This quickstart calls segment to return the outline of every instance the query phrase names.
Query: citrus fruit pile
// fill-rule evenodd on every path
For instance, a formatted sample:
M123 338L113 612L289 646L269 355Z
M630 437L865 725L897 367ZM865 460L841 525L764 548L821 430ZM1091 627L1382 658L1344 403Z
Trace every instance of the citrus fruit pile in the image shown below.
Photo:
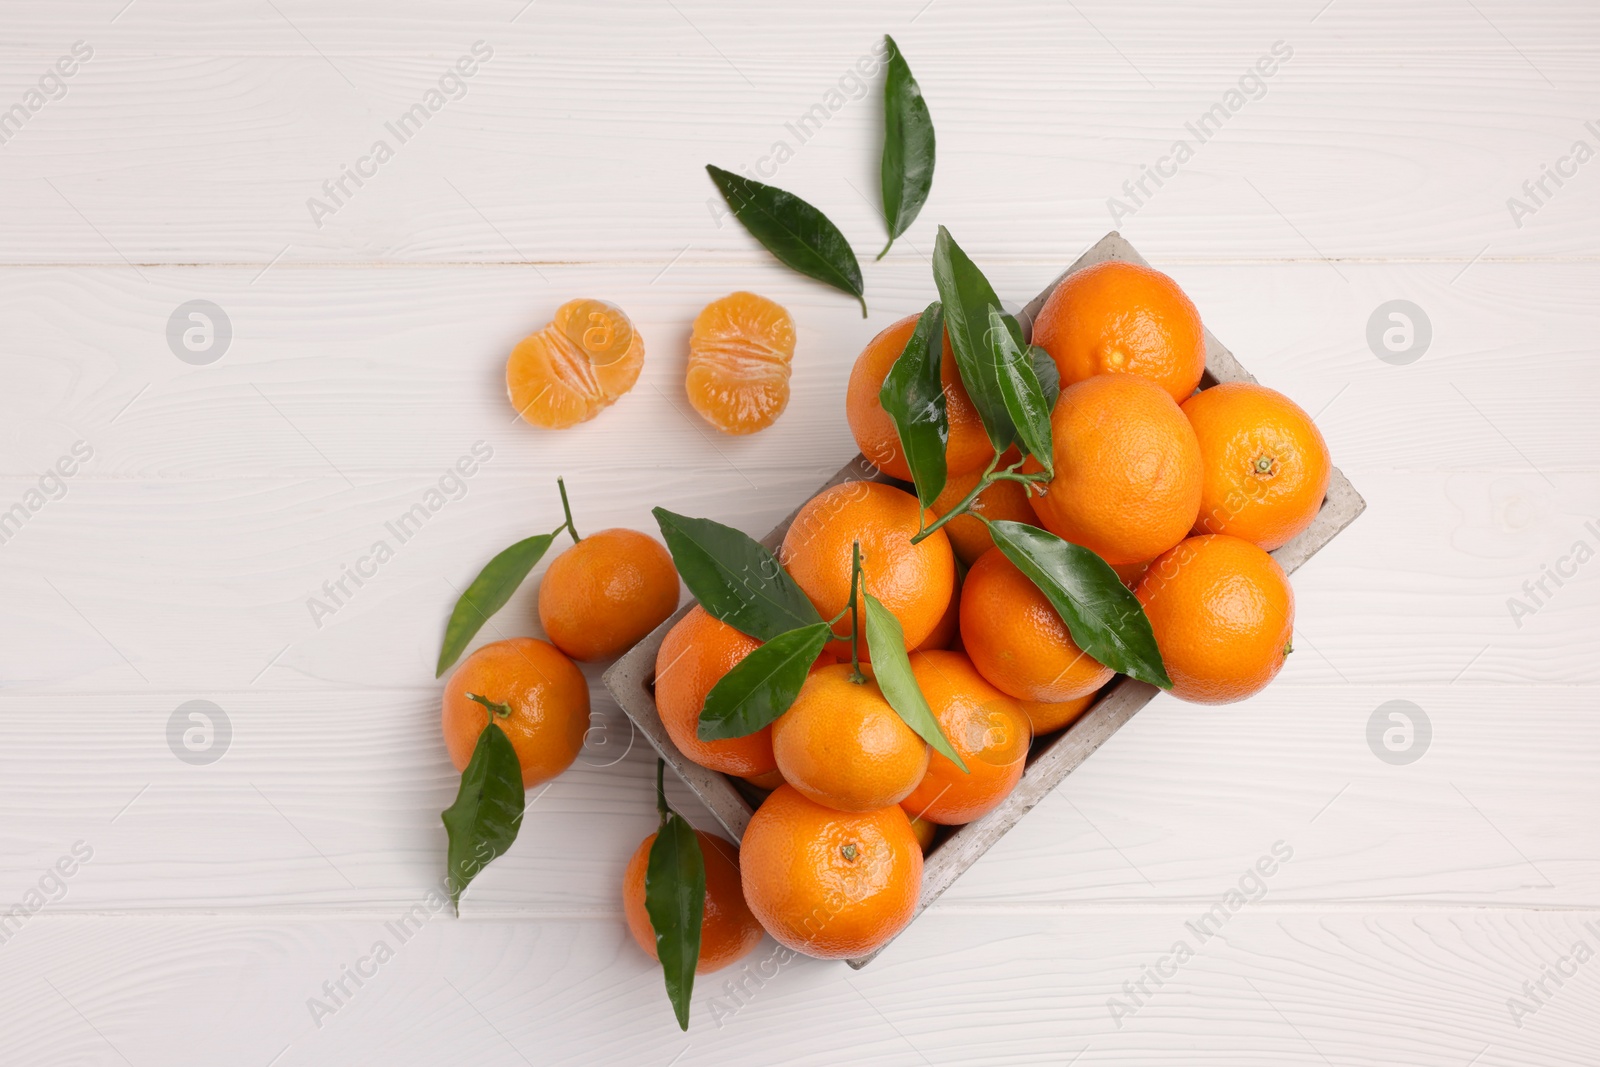
M775 552L720 522L653 509L663 542L625 528L578 537L560 478L564 523L511 545L488 563L455 605L437 667L442 676L564 532L574 542L544 573L536 612L548 641L521 636L481 646L451 676L442 698L445 744L463 779L456 803L445 812L451 897L513 843L530 789L573 763L588 729L588 683L574 662L615 658L675 613L681 579L695 599L657 645L653 697L664 731L682 758L737 779L756 807L738 845L695 829L666 802L663 759L656 762L657 830L636 847L622 877L623 912L633 939L660 964L678 1024L686 1030L694 976L738 962L768 933L790 952L852 960L875 953L909 923L919 908L924 858L950 829L990 816L1014 794L1037 739L1072 727L1119 674L1204 705L1242 700L1271 683L1292 650L1294 596L1272 552L1305 531L1321 509L1333 467L1314 421L1285 396L1248 381L1203 385L1207 337L1195 305L1167 274L1115 259L1078 269L1056 285L1026 333L978 267L940 226L932 260L936 300L877 333L859 354L845 389L845 415L857 445L881 476L828 485L799 508ZM643 367L644 341L625 312L604 300L576 299L515 347L505 367L509 400L527 423L558 430L592 419L634 387ZM786 309L743 290L708 303L692 323L683 385L689 406L718 431L742 436L770 426L788 405L797 329ZM844 235L816 208L788 192L711 166L707 169L736 219L784 264L866 302L859 264ZM914 221L931 185L935 141L924 97L892 40L885 38L884 216L892 244Z
M966 824L995 810L1021 780L1032 741L1071 724L1119 672L1199 703L1244 699L1272 681L1291 650L1294 599L1283 571L1268 553L1310 525L1332 472L1326 447L1308 416L1280 393L1244 382L1198 390L1205 367L1205 336L1195 306L1169 276L1140 265L1109 260L1071 274L1050 294L1027 344L977 269L942 230L934 257L939 302L884 329L860 353L846 388L846 415L859 447L887 479L827 486L798 510L775 555L733 529L656 509L665 541L698 604L669 629L656 654L655 699L665 729L683 756L766 791L744 835L739 859L744 904L773 938L792 950L824 958L867 956L900 931L916 911L924 850L939 827Z

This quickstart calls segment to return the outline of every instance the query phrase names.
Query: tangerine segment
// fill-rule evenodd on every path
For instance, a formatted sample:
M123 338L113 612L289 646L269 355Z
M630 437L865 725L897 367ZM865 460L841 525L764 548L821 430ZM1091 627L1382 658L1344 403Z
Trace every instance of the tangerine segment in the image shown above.
M633 387L642 367L645 352L642 339L622 309L604 301L578 298L559 307L549 325L523 339L512 352L506 366L507 393L515 410L530 424L553 429L566 428L592 418Z
M892 417L884 410L879 397L883 382L914 332L919 315L913 314L888 326L869 342L853 366L847 389L846 416L853 435L864 455L880 470L905 482L912 479ZM946 460L948 474L954 476L982 468L993 458L995 451L959 375L947 333L942 340L941 378L949 427Z
M963 648L985 680L1014 699L1055 703L1073 700L1095 692L1115 674L1079 648L1063 620L1043 592L996 547L983 555L969 572L963 584L961 599L961 628Z
M972 821L995 809L1010 794L1022 776L1032 735L1029 719L1016 702L986 681L964 653L934 651L912 653L910 664L917 683L946 737L967 766L965 771L939 752L932 753L926 775L900 806L910 815L943 825L961 825Z
M1204 332L1197 308L1170 277L1151 268L1129 262L1105 261L1069 275L1050 295L1034 323L1033 342L1048 351L1059 368L1062 388L1099 374L1133 374L1156 382L1179 404L1195 391L1206 366Z
M1197 434L1203 461L1203 492L1195 533L1233 534L1270 551L1281 546L1308 527L1319 511L1331 476L1331 460L1325 441L1309 415L1285 395L1251 382L1228 382L1209 388L1183 402L1182 409Z
M793 703L772 725L772 746L783 779L813 801L843 811L869 811L898 803L913 792L929 767L928 745L902 720L870 677L859 683L853 680L854 668L846 663L813 670Z
M1043 525L1057 536L1092 550L1112 566L1148 560L1178 544L1192 528L1199 512L1203 481L1201 452L1195 433L1179 406L1157 384L1130 374L1101 374L1064 388L1051 416L1054 476L1030 502ZM1023 469L1030 472L1042 469L1031 455Z
M1221 704L1243 699L1265 687L1281 669L1291 648L1294 612L1293 592L1279 563L1258 546L1229 534L1191 537L1153 561L1134 591L1149 619L1166 670L1173 683L1172 695L1196 703Z
M466 769L491 712L468 693L511 707L511 715L493 719L509 738L520 764L525 789L554 778L569 767L577 757L589 726L590 705L588 683L574 663L551 643L531 638L514 638L486 644L472 653L453 673L446 685L442 702L442 727L450 758L458 771Z
M680 751L703 767L729 774L758 777L777 769L772 749L770 725L743 737L706 741L698 738L698 720L707 696L717 681L761 643L706 613L697 603L666 633L656 660L655 700L664 728Z
M757 294L739 291L708 304L695 319L691 335L686 384L689 403L707 422L724 433L740 435L754 433L772 424L784 410L790 397L791 366L795 345L795 328L792 318L782 306Z
M817 958L851 958L880 948L911 921L919 898L923 869L922 849L906 814L898 805L863 813L844 813L813 802L789 785L782 785L767 798L751 818L741 843L742 886L749 908L769 934L786 947Z
M853 542L860 541L863 590L877 598L901 624L906 648L915 648L933 632L947 608L954 589L955 565L948 538L939 529L914 546L910 541L923 523L934 520L911 494L882 483L853 480L825 489L799 509L786 534L778 557L824 619L832 619L850 604ZM848 613L833 628L840 640L829 645L841 658L849 656L850 617ZM864 632L858 646L863 660L868 653ZM858 606L864 629L865 610Z
M695 968L696 974L706 974L723 968L747 956L761 941L762 929L744 901L740 877L738 847L722 838L696 830L705 872L705 893L699 957ZM659 959L655 931L646 906L645 883L650 851L658 835L653 832L642 842L629 861L623 878L623 899L625 919L634 940L653 959Z

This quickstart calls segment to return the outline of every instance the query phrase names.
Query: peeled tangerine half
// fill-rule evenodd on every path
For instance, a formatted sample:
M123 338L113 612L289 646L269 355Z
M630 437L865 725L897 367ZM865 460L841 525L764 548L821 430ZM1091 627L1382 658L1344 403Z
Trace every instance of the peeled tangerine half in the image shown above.
M553 429L566 428L594 417L633 387L643 366L643 341L624 312L611 303L590 299L577 299L560 306L550 324L522 340L511 353L506 368L508 395L516 411L530 424Z
M790 374L796 334L792 318L782 306L751 292L735 292L706 306L693 323L686 381L688 399L697 412L716 428L728 434L751 434L772 424L785 409L790 395Z

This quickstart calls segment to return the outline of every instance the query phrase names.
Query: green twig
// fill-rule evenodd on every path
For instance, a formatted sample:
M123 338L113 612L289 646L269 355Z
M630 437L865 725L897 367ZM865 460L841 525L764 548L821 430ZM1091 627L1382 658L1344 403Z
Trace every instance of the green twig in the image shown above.
M507 704L492 701L485 697L477 694L467 693L467 698L484 706L490 713L490 721L497 717L502 718L510 718L513 709Z
M563 477L557 476L558 488L565 517L565 527L575 543L582 539L577 532L574 524Z
M864 684L867 680L860 667L859 650L860 627L858 606L860 585L862 573L859 539L853 542L852 557L852 570L850 600L851 626L851 654L853 671L850 680L856 684Z

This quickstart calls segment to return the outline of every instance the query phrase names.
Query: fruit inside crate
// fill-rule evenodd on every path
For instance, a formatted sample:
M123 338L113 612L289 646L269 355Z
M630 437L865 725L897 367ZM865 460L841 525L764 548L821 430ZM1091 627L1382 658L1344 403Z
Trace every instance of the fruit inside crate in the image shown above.
M1158 693L1155 686L1119 674L1099 691L1090 707L1064 728L1035 738L1026 757L1025 771L1014 789L991 812L963 825L942 828L927 854L913 920L1023 816ZM741 840L752 815L767 794L745 780L712 771L687 758L673 742L662 723L654 699L655 658L665 635L694 605L692 601L611 667L604 681L624 711L730 835ZM1364 509L1365 503L1339 471L1333 468L1322 504L1308 527L1271 553L1284 572L1292 572L1330 541ZM1114 260L1145 265L1135 250L1115 232L1102 239L1016 316L1026 334L1050 295L1065 277L1094 264ZM1221 383L1255 381L1227 350L1206 330L1203 390ZM907 489L906 483L890 479L859 454L816 492L847 481L882 481ZM777 551L794 513L761 540L766 549ZM853 968L864 966L885 946L879 945L873 952L847 960Z

